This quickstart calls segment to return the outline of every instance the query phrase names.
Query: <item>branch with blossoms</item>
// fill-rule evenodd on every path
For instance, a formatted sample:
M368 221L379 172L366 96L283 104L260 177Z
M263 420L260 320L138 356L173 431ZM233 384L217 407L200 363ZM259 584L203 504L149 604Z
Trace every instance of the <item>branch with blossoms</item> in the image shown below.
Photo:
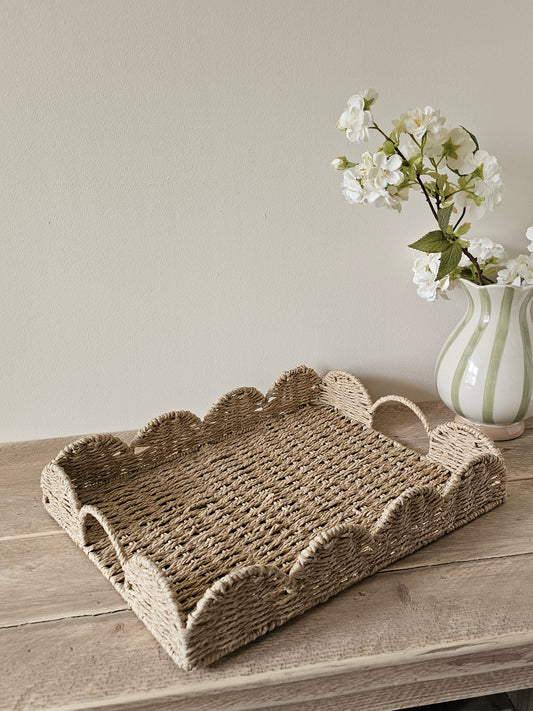
M496 158L480 148L476 136L462 126L447 127L440 111L429 106L409 110L393 122L393 129L388 133L377 124L373 116L373 107L378 96L374 90L369 89L351 97L337 124L351 142L363 142L369 139L370 131L375 131L383 140L376 153L364 152L359 163L352 163L344 156L335 159L331 164L343 173L343 193L348 201L354 204L370 204L387 207L400 212L412 189L421 191L436 223L436 227L408 246L424 254L415 261L413 279L422 297L433 301L437 295L445 296L452 280L463 278L480 285L517 282L505 282L516 269L503 262L505 254L502 246L486 238L466 238L472 222L500 204L504 189L500 167ZM520 282L528 284L524 259L531 261L531 279L533 284L533 256L522 256Z

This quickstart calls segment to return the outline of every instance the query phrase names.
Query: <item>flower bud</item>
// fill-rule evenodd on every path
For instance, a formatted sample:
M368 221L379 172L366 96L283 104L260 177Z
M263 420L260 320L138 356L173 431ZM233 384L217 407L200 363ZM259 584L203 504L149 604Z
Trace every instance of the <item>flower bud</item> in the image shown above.
M349 163L346 158L347 157L343 156L342 157L338 157L331 161L331 166L337 170L344 170L348 167Z

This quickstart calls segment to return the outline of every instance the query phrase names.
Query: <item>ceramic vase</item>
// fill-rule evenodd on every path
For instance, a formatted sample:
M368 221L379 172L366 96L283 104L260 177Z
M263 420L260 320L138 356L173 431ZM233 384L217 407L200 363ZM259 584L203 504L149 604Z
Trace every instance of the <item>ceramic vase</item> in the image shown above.
M459 280L467 297L467 311L444 345L438 358L435 372L437 389L443 402L456 413L458 419L472 423L495 440L514 439L524 432L524 420L533 414L533 329L532 314L533 286L520 286L497 285L479 286L465 280Z

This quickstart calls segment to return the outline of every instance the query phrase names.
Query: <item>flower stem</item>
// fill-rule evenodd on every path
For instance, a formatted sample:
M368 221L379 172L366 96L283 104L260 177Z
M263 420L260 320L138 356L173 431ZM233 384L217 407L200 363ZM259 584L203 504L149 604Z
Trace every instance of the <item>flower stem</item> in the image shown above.
M431 201L430 197L417 169L416 172L416 179L422 190L424 194L433 215L436 220L438 221L437 213ZM386 140L390 141L393 145L395 151L404 161L408 163L407 159L403 153L391 138L374 123L372 127L380 132L384 136Z
M422 190L433 215L438 224L438 214L432 202L429 194L420 176L419 170L415 170L416 175L416 179ZM476 273L477 281L481 287L483 284L483 278L481 269L477 260L469 251L465 246L462 250L463 254L468 258L473 265ZM406 157L393 140L375 123L370 127L375 129L388 141L392 143L395 152L407 163L409 162ZM466 206L453 228L454 232L466 214ZM437 196L437 206L439 207L440 200ZM447 195L445 199L451 196Z
M483 287L483 278L480 266L476 258L469 252L467 248L462 248L463 254L470 260L473 265L476 272L477 280L479 285Z
M459 218L453 227L453 231L455 232L455 231L463 219L466 213L466 207L464 207L462 212Z

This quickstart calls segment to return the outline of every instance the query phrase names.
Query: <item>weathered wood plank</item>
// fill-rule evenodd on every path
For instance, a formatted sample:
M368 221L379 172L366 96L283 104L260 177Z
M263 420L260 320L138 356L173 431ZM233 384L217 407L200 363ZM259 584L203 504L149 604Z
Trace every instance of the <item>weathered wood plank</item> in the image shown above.
M86 614L92 614L127 609L125 602L94 565L70 539L64 534L0 541L0 627L5 626Z
M533 607L529 598L533 580L533 553L518 556L378 574L208 668L185 673L176 667L132 613L122 612L23 625L0 630L0 706L8 709L79 708L102 703L135 703L158 698L176 698L174 709L211 709L268 707L356 693L405 686L405 707L419 701L408 694L408 686L419 690L435 680L434 697L424 696L424 702L435 701L444 690L461 688L447 677L479 676L469 689L479 693L533 685Z
M83 553L64 532L57 535L8 540L0 540L0 567L3 571L0 581L0 626L117 610L126 608L124 601ZM432 544L390 566L386 570L394 570L527 553L533 553L533 480L510 482L508 499L505 504Z
M473 697L485 692L488 687L495 690L490 693L501 694L499 690L511 684L522 683L531 678L531 667L508 667L504 670L481 673L468 673L467 668L479 669L481 659L476 655L463 658L464 672L461 676L445 678L453 666L444 662L438 670L435 663L434 673L444 675L437 678L426 677L419 665L406 663L402 670L409 681L403 683L393 676L393 686L379 686L384 677L381 669L376 675L367 670L345 670L334 677L317 674L307 680L291 681L290 677L284 682L247 688L218 689L210 693L200 691L187 695L162 692L163 696L147 693L114 697L97 705L92 702L88 705L73 702L61 707L54 707L53 711L79 711L100 708L109 711L250 711L255 710L272 711L395 711L408 708L414 711L411 703L417 703L416 711L424 711L423 705L455 700L459 697ZM512 649L516 656L521 650ZM369 687L362 684L372 685L375 680L377 685ZM523 711L532 711L526 706Z
M0 500L0 537L46 532L57 530L57 525L43 507L40 485L40 475L44 466L55 457L63 447L79 437L73 436L51 439L0 444L0 489L2 493ZM119 432L115 434L127 441L131 441L134 432Z

